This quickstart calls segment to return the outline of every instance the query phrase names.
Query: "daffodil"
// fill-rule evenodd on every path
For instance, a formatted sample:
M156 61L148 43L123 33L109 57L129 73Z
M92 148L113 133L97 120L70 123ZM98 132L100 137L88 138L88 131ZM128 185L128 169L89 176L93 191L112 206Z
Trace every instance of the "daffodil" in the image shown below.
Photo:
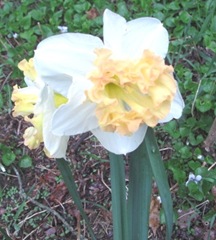
M24 73L24 77L27 87L19 88L15 84L12 95L12 99L15 105L13 109L13 117L23 116L25 120L32 125L26 129L23 136L25 145L32 149L38 148L43 141L44 144L44 150L46 154L50 157L65 157L66 148L67 146L68 136L57 136L51 132L51 122L52 116L54 112L59 106L67 101L67 99L59 94L55 92L42 81L35 70L33 60L32 58L28 61L24 60L19 63L18 66Z
M106 9L103 16L103 41L99 38L88 34L68 33L51 37L41 42L35 52L34 62L37 71L46 83L55 91L67 98L68 102L60 106L55 112L52 119L52 129L55 135L73 135L91 131L106 149L116 154L125 154L134 150L140 145L144 138L148 126L153 127L159 124L181 116L184 105L177 83L173 76L173 67L165 64L164 59L167 53L169 43L167 31L158 19L147 17L132 20L128 22L122 17Z

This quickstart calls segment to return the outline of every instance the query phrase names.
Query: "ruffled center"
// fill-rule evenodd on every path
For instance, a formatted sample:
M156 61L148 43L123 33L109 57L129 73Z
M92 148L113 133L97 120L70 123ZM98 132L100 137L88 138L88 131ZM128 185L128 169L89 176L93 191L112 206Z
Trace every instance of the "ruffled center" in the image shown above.
M166 117L170 111L171 105L177 88L175 79L173 77L173 67L165 65L164 60L160 57L148 50L144 50L142 57L138 60L134 61L128 60L117 60L112 58L112 52L107 49L97 49L95 52L97 56L95 63L95 70L91 72L89 79L93 82L93 87L87 91L87 96L89 100L97 104L96 111L96 115L98 119L100 127L105 131L116 132L125 135L129 135L137 131L141 124L145 124L151 127L156 126L158 122Z

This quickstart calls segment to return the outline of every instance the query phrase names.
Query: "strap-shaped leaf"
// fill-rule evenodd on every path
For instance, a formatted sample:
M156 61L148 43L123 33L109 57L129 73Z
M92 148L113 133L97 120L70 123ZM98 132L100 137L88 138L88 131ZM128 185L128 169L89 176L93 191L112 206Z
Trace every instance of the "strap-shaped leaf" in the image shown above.
M111 153L109 154L110 160L111 178L112 200L112 206L113 226L113 230L114 240L130 240L128 233L128 222L127 215L126 196L125 175L125 166L123 157L124 156Z
M74 201L77 207L86 223L88 230L92 240L96 240L96 238L93 231L91 227L87 216L84 211L81 200L77 191L77 189L69 163L63 159L56 159L57 164L62 176L66 186L67 186L68 190Z
M146 133L145 140L144 140L149 158L154 178L156 182L159 192L164 210L166 222L166 239L171 239L172 230L173 224L173 207L171 195L170 191L166 172L157 143L156 139L155 138L154 132L152 128L148 128L147 132Z
M149 211L151 198L152 184L152 172L148 152L144 141L136 150L129 155L129 189L128 204L129 234L130 238L128 239L132 239L141 240L148 239L149 215Z

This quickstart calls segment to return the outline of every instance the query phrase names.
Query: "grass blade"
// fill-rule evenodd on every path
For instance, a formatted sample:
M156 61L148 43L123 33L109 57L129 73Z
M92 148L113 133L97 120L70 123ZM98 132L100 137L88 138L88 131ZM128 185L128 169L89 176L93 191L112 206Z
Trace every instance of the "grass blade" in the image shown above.
M139 240L148 239L149 214L152 186L152 172L150 162L148 158L149 157L147 153L146 144L143 142L135 151L130 154L129 163L129 185L128 208L129 232L130 239L134 239Z
M81 214L81 215L85 221L90 235L92 240L96 240L96 238L93 231L91 227L87 216L84 211L81 200L77 191L77 189L73 175L71 171L69 163L63 159L56 159L57 164L62 176L66 186L68 186L67 187L72 198Z
M125 167L124 163L123 156L111 153L109 154L110 158L111 177L112 199L112 204L113 226L113 230L114 240L129 240L128 229L127 209L126 204L126 196L125 175Z
M171 239L172 230L173 224L173 208L171 195L168 183L167 176L165 169L158 147L157 142L155 138L154 132L152 128L148 128L147 132L146 133L145 140L146 148L148 153L151 166L153 174L159 190L159 192L164 210L166 222L166 230L167 234L166 239Z

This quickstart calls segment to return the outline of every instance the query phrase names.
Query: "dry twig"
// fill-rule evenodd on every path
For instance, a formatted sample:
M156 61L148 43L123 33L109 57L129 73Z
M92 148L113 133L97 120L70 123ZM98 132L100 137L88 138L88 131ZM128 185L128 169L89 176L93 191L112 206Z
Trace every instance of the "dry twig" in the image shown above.
M22 188L22 183L20 175L18 171L14 166L13 168L14 172L15 172L18 179L19 187L20 196L24 199L26 199L30 201L32 203L45 211L46 211L57 217L71 233L77 236L77 234L73 227L70 226L66 221L59 213L52 209L42 204L28 196L24 191L23 186Z

